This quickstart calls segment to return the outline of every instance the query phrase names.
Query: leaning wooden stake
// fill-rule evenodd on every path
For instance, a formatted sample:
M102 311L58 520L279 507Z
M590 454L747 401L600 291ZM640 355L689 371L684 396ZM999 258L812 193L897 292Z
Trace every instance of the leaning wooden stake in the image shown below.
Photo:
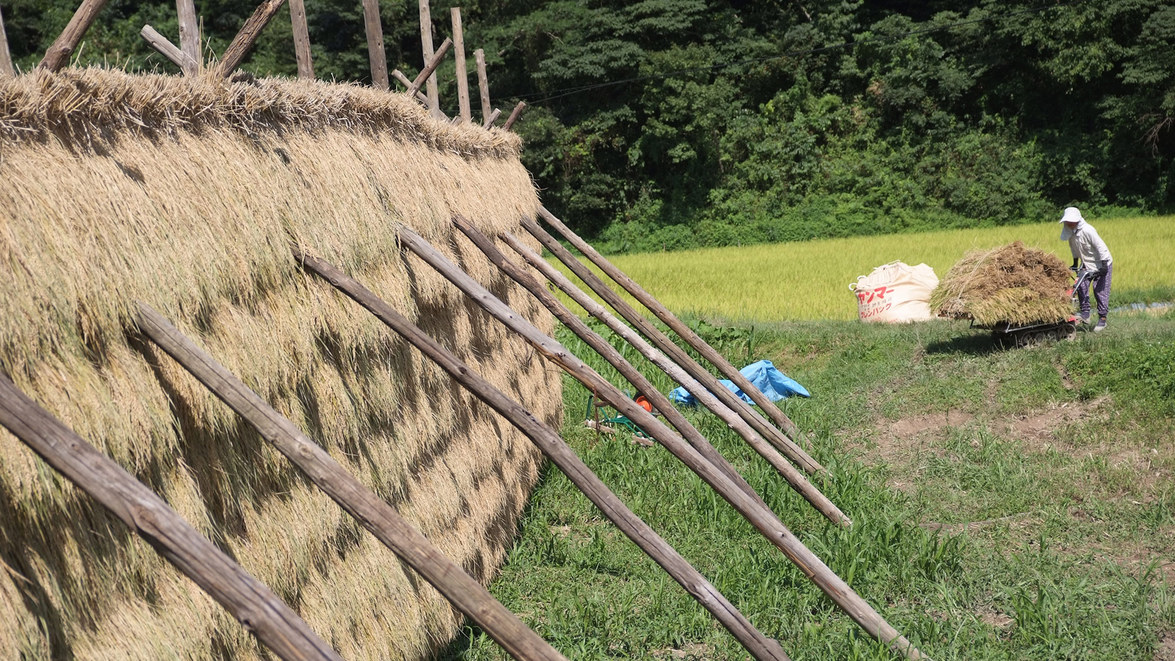
M542 355L562 368L653 437L707 483L783 553L849 616L871 635L912 659L926 658L815 555L769 510L752 498L686 442L556 341L542 333L442 255L409 228L402 227L398 234L401 244L426 262L486 311L520 335Z
M198 63L190 59L188 55L149 25L144 25L139 33L153 48L186 73L193 68L198 69Z
M510 130L514 124L519 118L522 112L525 108L527 104L523 101L519 101L514 108L503 126L503 130Z
M405 74L398 69L393 69L390 76L405 86L405 88L411 89L413 85L413 81L407 78ZM427 108L428 101L426 96L417 90L414 94L414 98Z
M202 61L197 14L195 9L193 0L176 0L177 13L179 32L180 49L185 56L183 71L186 76L194 76L198 74Z
M448 50L452 45L452 39L446 38L436 52L428 62L425 67L414 80L408 90L409 93L414 95L427 80L429 80L432 74L440 64ZM435 114L439 113L439 108L433 107Z
M379 0L362 0L363 8L365 32L369 56L369 64L373 86L379 89L388 90L389 86L384 40L379 9Z
M489 92L484 53L484 49L476 49L474 53L477 72L482 113L483 125L487 128L494 122L490 117L491 111L491 101Z
M151 340L172 357L215 395L247 421L269 442L301 470L322 490L398 556L421 575L462 612L473 620L516 659L542 661L565 660L563 656L519 620L459 565L446 556L420 532L310 439L292 422L281 415L239 379L177 329L165 318L147 305L138 303L138 326Z
M776 641L765 636L690 564L642 520L626 507L555 432L539 421L526 409L497 389L362 285L326 262L295 249L295 256L306 269L323 278L365 308L427 356L463 386L522 431L613 523L715 617L757 659L784 659L788 658Z
M299 79L314 80L314 75L312 57L304 0L290 0L290 12L298 74Z
M535 297L560 321L610 364L658 409L683 438L708 460L726 474L732 481L763 506L768 507L760 496L713 446L669 401L666 397L603 338L593 331L580 319L564 306L532 277L505 257L491 240L460 216L455 216L452 223L496 266Z
M74 51L102 8L109 0L83 0L64 30L49 48L38 67L55 72L67 64L70 56Z
M592 262L659 318L664 323L737 385L795 442L803 441L803 437L794 423L767 397L718 352L630 277L611 263L552 214L544 208L540 208L540 213L544 220L558 231Z
M274 17L283 5L285 0L265 0L246 21L244 25L227 48L216 68L216 77L227 78L232 74L244 59L263 30Z
M501 114L501 109L494 109L490 115L488 116L483 125L483 128L489 129L494 123Z
M633 308L557 241L539 227L533 219L523 218L522 225L599 296L662 351L704 386L724 404L735 412L781 452L809 474L826 473L825 469L792 441L755 413L745 402L719 383L717 379L695 361L647 319Z
M468 82L460 7L452 7L451 12L451 18L453 34L456 71L456 78L459 107L459 116L462 123L469 123L471 119Z
M845 527L851 526L853 522L769 444L732 411L680 368L644 340L633 330L608 313L603 306L577 288L561 273L509 233L504 233L503 238L524 260L541 273L593 316L602 321L615 333L635 348L644 356L684 386L746 440L748 444L780 473L793 488L829 519ZM653 403L661 411L676 410L665 396L659 396L663 403ZM570 324L557 314L556 315L565 325L582 324L576 316ZM547 293L549 299L569 314L567 308ZM675 427L682 432L682 427L671 420ZM638 386L642 393L647 390Z
M285 660L340 659L338 655L308 627L304 621L262 583L248 573L190 525L158 496L110 458L100 452L24 394L6 375L0 373L0 423L51 466L113 513L167 560L211 596L274 653Z

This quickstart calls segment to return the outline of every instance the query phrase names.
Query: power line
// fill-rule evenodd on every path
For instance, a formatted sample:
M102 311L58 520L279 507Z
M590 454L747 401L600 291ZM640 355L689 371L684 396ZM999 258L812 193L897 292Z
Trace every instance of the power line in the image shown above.
M615 80L544 92L536 91L514 97L526 101L531 105L543 105L550 101L578 94L621 85L652 80L660 80L689 74L718 71L733 68L776 61L848 48L865 44L895 42L908 37L948 30L969 25L1013 17L1018 15L1041 12L1048 9L1076 4L1080 0L1075 0L1071 2L1055 3L1013 11L998 15L964 20L948 24L931 26L893 35L850 41L809 49L795 50L771 56L676 70L668 72Z

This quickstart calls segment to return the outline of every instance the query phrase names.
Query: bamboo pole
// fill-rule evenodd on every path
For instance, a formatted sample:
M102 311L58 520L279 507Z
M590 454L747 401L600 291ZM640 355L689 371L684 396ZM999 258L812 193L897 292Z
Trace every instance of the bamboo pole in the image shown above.
M15 68L12 61L4 26L2 11L0 11L0 80L7 78L12 78L16 76Z
M389 86L386 57L379 7L379 0L362 0L364 15L364 24L369 56L369 63L373 86L379 89L388 90Z
M541 229L533 219L523 218L522 225L599 296L647 338L698 381L724 404L735 412L781 452L809 474L826 473L825 469L794 443L754 412L749 405L719 383L717 379L695 361L647 319L633 308L551 236Z
M488 238L460 216L454 216L453 223L493 264L529 292L560 321L609 363L659 410L666 419L690 445L721 471L733 482L762 506L768 507L760 496L715 448L672 404L666 397L603 338L593 331L580 319L559 302L530 275L508 260Z
M433 39L429 0L418 0L419 9L420 29L422 48L422 61L427 64L434 58ZM436 69L435 65L429 72L430 74L427 78L426 94L428 98L430 111L435 114L439 109L439 97L436 77L431 73Z
M314 80L314 75L312 57L304 0L289 0L289 4L298 73L299 79Z
M285 0L264 0L247 20L224 53L216 68L216 76L222 78L228 78L241 63L263 30L281 8Z
M185 72L198 67L198 63L192 61L188 55L149 25L144 25L140 32L141 36L156 50L166 58Z
M662 423L630 399L555 340L545 335L452 263L409 228L402 226L397 234L401 244L423 260L460 289L480 307L520 335L543 356L558 365L660 442L708 484L771 542L846 613L869 634L912 659L926 658L815 555L768 509L761 506L721 471Z
M447 372L458 382L525 434L601 512L717 619L757 660L786 660L787 656L777 642L763 635L753 624L670 545L629 509L583 462L559 435L539 421L526 409L496 388L359 283L328 263L295 249L295 258L308 270L321 277L369 311Z
M432 74L443 59L448 50L452 45L452 39L446 38L423 69L413 81L408 90L410 94L415 94L426 81L429 80ZM433 106L435 116L441 116L439 109Z
M179 32L180 49L187 57L183 71L186 76L194 76L198 74L202 61L198 22L193 0L176 0L176 4Z
M393 69L391 73L392 77L409 89L413 87L413 81L409 80L405 74L398 69ZM423 93L416 91L413 96L419 102L426 107L428 102L427 98Z
M476 49L474 53L478 78L478 82L482 112L483 126L487 128L494 122L490 117L492 111L488 83L484 53L484 49Z
M796 425L768 398L719 353L630 277L611 263L552 214L544 208L540 208L540 215L586 257L653 313L664 323L737 385L758 405L791 440L797 443L804 440Z
M488 129L491 127L500 115L501 113L501 109L494 109L488 117L483 125L483 128Z
M519 101L514 108L503 126L503 130L509 130L519 118L523 110L527 104L523 101Z
M784 477L791 486L819 511L834 522L846 527L852 526L851 520L846 516L796 469L748 425L700 384L628 326L609 313L603 306L574 286L569 279L508 232L501 236L514 251L589 313L604 323L617 335L634 347L643 356L683 386L741 436L761 456ZM666 410L659 404L655 404L661 411Z
M49 48L38 66L49 71L55 72L67 64L70 56L78 45L84 35L108 0L83 0L64 30Z
M6 375L0 372L0 423L51 466L106 508L228 611L263 644L285 660L340 659L338 655L310 629L302 619L267 587L248 573L215 545L197 531L144 484L63 424L21 391Z
M452 7L451 12L451 19L453 34L456 69L456 78L459 107L459 116L462 123L469 123L471 119L468 82L461 16L461 11L459 7Z
M420 574L456 607L480 626L514 658L529 661L567 660L517 618L459 565L446 556L421 533L308 437L292 422L281 415L221 364L173 326L167 319L145 304L138 303L138 327L157 345L178 362L208 389L254 427L259 434L307 475L315 484L400 558Z

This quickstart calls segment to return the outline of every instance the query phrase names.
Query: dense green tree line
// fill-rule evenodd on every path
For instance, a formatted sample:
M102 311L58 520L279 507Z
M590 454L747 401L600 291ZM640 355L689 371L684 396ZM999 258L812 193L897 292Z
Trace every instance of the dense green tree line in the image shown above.
M524 158L552 211L611 250L649 250L1023 221L1055 216L1059 207L1073 203L1101 210L1168 211L1175 198L1175 5L1168 0L960 0L956 1L850 0L587 0L475 0L432 3L437 36L448 34L449 6L462 5L468 49L485 48L496 105L507 111L516 98L531 104L518 129L527 142ZM80 57L81 63L104 62L137 68L170 67L137 36L144 22L175 35L173 3L111 0ZM317 75L327 79L367 81L368 69L360 0L306 0ZM69 19L75 2L59 0L0 0L14 56L24 69L30 67ZM421 66L416 2L381 2L389 63L412 73ZM268 30L246 67L260 74L293 74L295 67L288 15L282 14ZM252 8L251 3L197 0L209 49L221 51ZM451 65L441 71L442 98L453 113L456 97Z

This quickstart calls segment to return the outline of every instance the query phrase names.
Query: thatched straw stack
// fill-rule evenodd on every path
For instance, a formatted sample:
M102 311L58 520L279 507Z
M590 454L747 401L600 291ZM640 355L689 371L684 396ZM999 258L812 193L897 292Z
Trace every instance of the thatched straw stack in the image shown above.
M538 203L530 177L518 160L519 140L511 134L435 122L409 98L346 85L268 80L241 84L88 70L29 74L0 87L0 367L41 404L161 494L177 510L304 615L313 628L348 658L421 658L452 637L460 622L445 600L396 559L179 367L134 332L133 302L141 299L165 314L347 466L478 578L487 581L500 563L537 475L540 458L527 441L359 307L298 269L290 254L291 241L343 267L545 420L556 424L562 411L558 378L521 341L511 338L424 263L400 253L394 232L400 223L412 227L543 328L552 322L524 292L508 284L447 222L459 212L488 233L517 229L519 217L534 214ZM252 638L215 603L4 431L0 432L0 650L30 658L255 658L264 656Z
M1063 320L1072 312L1068 292L1072 279L1065 264L1053 254L1041 250L1027 248L1019 241L991 250L970 252L951 268L931 295L929 307L943 317L974 320L978 325L989 326L1002 322L1016 325Z

